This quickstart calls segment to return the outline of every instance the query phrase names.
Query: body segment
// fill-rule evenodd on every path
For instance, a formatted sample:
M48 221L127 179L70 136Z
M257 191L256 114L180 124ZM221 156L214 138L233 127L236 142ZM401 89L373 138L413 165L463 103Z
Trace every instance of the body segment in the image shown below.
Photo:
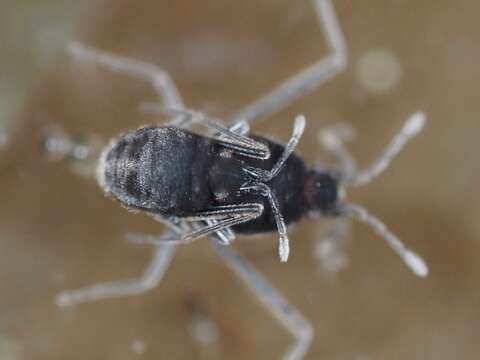
M220 206L250 203L261 203L264 208L263 214L255 219L233 227L234 231L242 233L254 233L276 230L276 222L269 203L264 197L240 189L251 180L244 168L271 170L284 151L284 146L256 135L255 140L265 143L271 151L270 159L261 160L239 155L225 148L214 139L173 127L152 126L137 129L115 138L104 151L100 160L97 173L98 182L104 191L128 207L160 215L183 217L193 217L200 211ZM302 159L293 153L286 162L281 172L267 183L277 197L280 209L287 224L297 221L303 214L305 207L305 195L304 186L307 170Z

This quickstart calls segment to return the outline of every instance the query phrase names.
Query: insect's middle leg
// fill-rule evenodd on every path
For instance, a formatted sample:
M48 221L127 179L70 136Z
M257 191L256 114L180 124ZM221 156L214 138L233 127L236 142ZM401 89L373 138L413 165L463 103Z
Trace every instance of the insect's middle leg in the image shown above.
M221 244L215 240L211 241L212 246L216 252L242 281L244 281L257 298L264 304L295 338L295 342L284 355L283 360L301 360L309 349L313 336L313 329L310 323L276 290L272 286L249 262L238 254L232 247L228 247Z

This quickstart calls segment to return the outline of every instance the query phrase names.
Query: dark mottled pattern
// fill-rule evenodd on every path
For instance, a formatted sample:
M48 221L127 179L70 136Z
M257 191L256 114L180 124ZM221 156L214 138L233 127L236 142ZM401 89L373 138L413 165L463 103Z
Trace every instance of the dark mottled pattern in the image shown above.
M243 169L248 166L269 170L274 166L284 151L284 146L261 137L254 137L258 140L268 144L272 156L266 160L259 160L241 156L224 154L225 149L215 141L184 130L168 127L147 127L132 131L118 138L107 152L105 166L105 191L127 206L150 212L183 217L197 214L199 210L208 209L214 206L253 203L261 203L265 207L262 215L254 220L234 227L235 231L243 233L255 233L277 230L277 225L269 202L262 194L241 192L238 190L250 180ZM308 211L318 208L324 210L336 204L336 182L327 175L320 175L312 170L307 170L303 161L298 155L292 154L279 174L267 183L278 201L280 211L287 225L296 221ZM331 179L331 186L323 186L325 178Z
M211 144L208 140L197 135L174 128L168 127L148 127L135 130L120 136L108 151L105 163L105 191L124 204L130 207L155 213L172 214L179 216L193 215L196 211L209 205L208 200L210 196L204 177L196 171L199 163L205 166Z

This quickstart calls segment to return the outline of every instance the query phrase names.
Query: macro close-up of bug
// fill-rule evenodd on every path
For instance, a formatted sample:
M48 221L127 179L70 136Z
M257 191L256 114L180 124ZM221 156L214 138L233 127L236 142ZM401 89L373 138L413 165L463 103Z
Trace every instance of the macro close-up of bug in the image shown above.
M475 337L480 247L476 196L478 108L468 95L478 87L474 76L480 56L475 45L477 3L467 0L453 9L449 2L375 1L368 4L342 0L266 1L86 1L74 6L43 0L18 5L10 0L0 15L0 41L5 44L0 81L0 182L5 190L0 207L0 279L4 285L0 302L0 359L176 359L286 359L471 359L479 353Z
M170 228L170 232L162 236L131 234L130 239L137 243L149 243L157 246L156 255L143 277L138 280L94 285L88 288L59 293L57 303L64 306L105 298L142 292L157 284L168 266L176 244L188 243L205 236L211 236L214 248L233 270L239 274L262 301L287 327L296 338L296 342L285 356L286 359L301 359L307 351L313 335L311 325L278 294L251 269L249 264L227 248L238 234L251 234L276 231L279 237L279 257L282 262L288 261L290 250L287 226L305 215L313 218L330 217L355 218L370 225L418 276L425 277L429 271L421 258L402 244L381 222L358 205L351 205L344 201L346 187L366 184L382 172L407 141L422 130L425 120L423 113L416 113L409 118L403 128L375 163L364 171L357 173L354 160L343 145L341 136L333 131L326 133L323 146L339 160L338 168L333 170L308 168L299 155L294 152L306 126L306 118L301 114L295 118L292 135L286 146L250 132L249 123L260 116L277 111L307 91L322 83L346 65L346 48L330 0L315 0L315 7L333 53L325 59L293 77L264 97L235 114L229 128L205 114L184 108L175 86L167 73L151 65L106 53L77 44L70 45L70 53L79 59L119 72L142 77L151 81L163 102L160 107L146 103L145 110L170 113L174 118L170 124L142 127L114 138L101 153L96 172L98 184L105 192L129 209L146 213ZM53 137L45 139L46 150L51 153L60 152L75 158L77 146L67 139ZM209 130L210 136L202 136L187 130L192 124L201 124Z

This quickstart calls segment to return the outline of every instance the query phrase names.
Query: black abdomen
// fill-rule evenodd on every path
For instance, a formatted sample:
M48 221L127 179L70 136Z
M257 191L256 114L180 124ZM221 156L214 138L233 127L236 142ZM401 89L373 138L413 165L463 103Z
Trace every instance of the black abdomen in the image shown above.
M125 134L113 140L109 147L105 149L101 157L97 172L97 176L100 186L108 193L126 206L151 212L181 216L193 215L197 210L208 206L209 192L204 179L198 171L198 164L205 165L211 145L208 139L199 136L173 127L144 127Z
M263 213L256 219L233 227L234 231L241 233L253 233L273 231L278 228L268 199L258 192L245 192L240 189L249 185L251 180L244 170L249 167L271 170L283 153L285 146L260 137L253 138L267 144L272 155L266 161L233 154L216 141L178 128L153 126L142 128L129 132L113 140L102 154L97 171L97 179L104 191L128 207L149 212L181 217L194 216L201 210L211 209L216 206L235 205L250 203L261 203L264 207ZM273 193L278 202L280 212L287 224L297 221L303 214L305 207L304 200L305 166L303 160L295 154L291 154L281 171L271 180L266 183Z

